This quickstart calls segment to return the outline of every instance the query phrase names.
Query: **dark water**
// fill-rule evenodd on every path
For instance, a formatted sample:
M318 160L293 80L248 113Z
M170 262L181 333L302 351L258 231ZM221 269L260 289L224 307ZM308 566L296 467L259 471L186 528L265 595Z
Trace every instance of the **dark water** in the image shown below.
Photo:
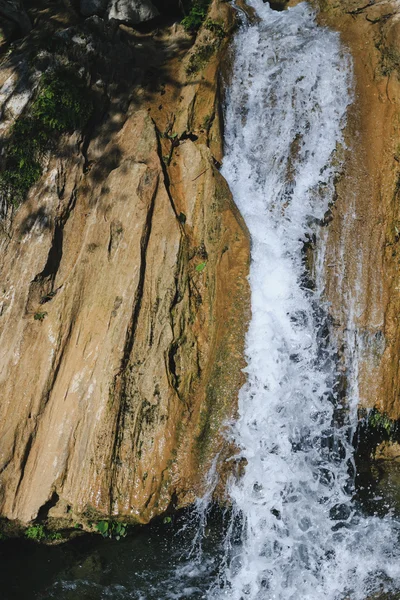
M205 527L195 515L181 514L170 524L160 523L137 529L130 536L120 541L104 539L99 536L84 536L67 543L55 546L47 546L23 540L0 542L0 571L1 577L0 600L100 600L108 598L115 600L133 599L138 600L152 600L189 598L195 600L203 598L212 581L216 579L222 556L222 542L224 535L224 516L220 513L211 515ZM202 532L202 546L196 545L196 534Z
M49 546L22 539L0 542L0 600L103 600L107 599L120 600L134 599L139 600L199 600L208 598L210 589L218 579L224 564L224 544L231 513L212 508L206 518L198 513L183 512L176 516L171 523L158 522L145 527L135 528L128 537L119 541L106 539L96 535L84 535L66 543ZM383 477L373 477L374 467L370 472L369 482L372 486L367 494L365 489L358 489L358 499L365 509L369 508L373 515L378 506L391 504L391 510L398 514L400 510L400 503L393 502L393 484L390 473ZM400 600L400 594L373 595L366 600ZM398 468L394 465L394 476L397 482Z

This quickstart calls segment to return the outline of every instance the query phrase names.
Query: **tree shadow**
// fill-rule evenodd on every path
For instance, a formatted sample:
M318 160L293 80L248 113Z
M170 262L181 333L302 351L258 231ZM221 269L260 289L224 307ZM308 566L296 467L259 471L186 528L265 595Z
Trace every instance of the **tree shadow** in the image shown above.
M0 54L0 68L13 74L13 82L6 81L0 91L0 96L3 126L28 113L35 91L40 88L40 76L60 65L68 64L69 68L76 70L86 82L94 107L93 114L79 136L79 151L84 157L84 172L92 168L86 155L92 139L96 139L96 154L101 156L103 151L109 146L106 157L102 156L101 164L90 174L93 180L99 183L119 162L122 153L116 144L110 144L127 119L129 106L133 103L144 106L152 102L157 94L162 94L166 85L180 89L181 84L171 76L168 65L171 55L184 55L191 46L192 41L187 35L174 40L173 53L168 42L153 25L166 26L162 16L136 30L114 22L107 22L97 17L82 18L72 3L61 0L46 2L39 0L26 0L26 6L33 28L29 34L9 46L7 53ZM55 142L49 150L57 159L67 158L77 152L76 139L66 141L64 135L62 144ZM9 145L12 134L12 126L7 133L0 136L0 169L5 167L5 148ZM25 108L19 116L12 112L16 98L27 98Z
M41 232L47 229L51 229L52 225L52 221L51 216L42 206L35 211L31 213L24 219L20 225L19 231L21 235L26 235L30 233L35 226L39 228Z
M176 21L180 8L180 0L172 0L164 6L167 13L134 29L121 24L96 17L83 18L78 11L78 3L70 0L26 0L25 5L33 27L29 34L11 44L6 54L0 50L0 118L3 122L3 136L0 129L0 170L5 169L8 147L12 138L12 127L15 117L9 107L15 107L15 98L28 98L19 118L29 115L30 107L41 86L41 76L65 65L80 76L85 83L93 105L92 115L81 131L61 136L56 133L47 151L58 160L80 159L84 174L91 172L80 188L89 196L90 187L105 180L111 171L119 166L123 153L115 138L135 108L155 108L150 114L158 127L170 118L163 104L166 88L173 97L179 98L183 86L209 85L206 80L194 77L183 83L175 78L171 60L179 65L193 44L193 38L176 30L173 35L166 35L167 28ZM7 215L7 202L0 190L0 218ZM1 79L1 70L13 73L12 85ZM7 122L11 126L4 133ZM29 229L29 223L23 229Z

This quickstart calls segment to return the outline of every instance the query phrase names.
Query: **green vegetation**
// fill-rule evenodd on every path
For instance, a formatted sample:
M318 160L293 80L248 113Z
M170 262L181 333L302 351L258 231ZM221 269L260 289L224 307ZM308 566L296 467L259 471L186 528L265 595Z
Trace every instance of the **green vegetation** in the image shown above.
M37 524L38 525L33 525L27 528L25 532L25 537L31 540L39 542L42 541L46 541L61 540L62 536L60 532L47 531L43 525Z
M206 262L203 262L199 264L196 267L196 271L200 273L201 272L204 270L207 264Z
M196 33L200 28L206 18L211 0L192 0L188 14L184 18L181 22L186 31Z
M368 420L368 428L376 430L383 432L391 439L396 432L397 428L397 422L392 420L386 415L382 413L375 409L374 409L369 413Z
M163 520L163 524L171 524L172 522L172 518L169 516L165 516Z
M360 464L364 464L370 460L375 458L376 449L383 443L400 443L400 420L396 420L390 419L388 415L375 408L371 410L363 409L359 409L359 420L356 437L356 461Z
M222 24L209 18L206 19L209 3L209 1L198 0L193 3L190 13L183 19L182 23L187 30L196 32L204 22L205 28L211 32L212 36L207 37L213 39L198 46L190 57L186 69L187 75L193 75L202 69L207 63L220 46L222 41L226 34L225 30Z
M126 537L127 533L127 525L123 523L112 521L107 521L103 520L96 523L95 529L105 538L114 538L119 541L121 537Z
M4 196L9 204L17 206L23 201L31 186L35 184L41 176L45 155L52 147L60 134L70 132L83 127L87 122L93 110L92 102L88 97L86 86L82 80L68 70L61 69L56 72L43 75L37 96L29 110L24 116L20 117L11 130L4 158L4 167L0 176L0 191Z
M43 76L41 90L34 104L33 111L33 116L38 119L43 128L52 131L67 132L82 128L86 123L92 112L93 106L91 101L87 97L87 91L84 82L68 71L64 70L50 75L46 74Z
M34 315L34 320L42 322L47 315L49 313L45 312L36 312Z
M208 18L205 23L205 27L221 40L222 39L224 38L226 34L224 29L222 25L219 23L209 18Z
M25 536L29 539L37 541L41 541L41 540L45 539L46 535L43 525L35 525L28 527L26 531L25 532Z

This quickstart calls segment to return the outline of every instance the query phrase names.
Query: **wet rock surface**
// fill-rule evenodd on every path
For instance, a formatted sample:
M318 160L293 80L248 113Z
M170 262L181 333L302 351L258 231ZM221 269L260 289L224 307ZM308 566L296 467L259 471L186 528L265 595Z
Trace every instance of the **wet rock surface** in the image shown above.
M3 517L26 524L39 516L64 526L112 517L144 523L169 508L186 505L204 490L206 474L217 453L222 467L231 450L222 435L223 423L235 415L238 389L243 382L243 344L249 309L248 272L249 243L247 231L217 166L222 159L218 71L234 20L232 10L224 3L214 2L210 13L227 34L222 38L204 27L195 42L177 25L142 34L123 25L108 24L97 16L84 20L66 4L34 6L36 28L1 59L2 143L6 149L16 119L27 114L42 85L42 74L63 66L75 70L86 84L94 109L84 129L59 136L43 157L43 174L16 211L4 197L1 229L0 374L2 393L0 404L0 512ZM206 60L198 50L206 46L209 50Z
M400 415L400 387L399 370L400 332L398 316L400 307L398 245L399 239L399 186L400 168L398 147L400 142L399 119L400 114L399 93L398 29L400 20L399 4L392 1L357 1L322 0L314 4L321 9L319 20L339 31L353 58L355 78L355 92L346 130L347 152L340 151L344 161L343 173L337 184L337 198L331 212L331 220L326 229L326 291L339 341L340 351L359 361L359 406L369 408L375 407L392 419L398 419Z

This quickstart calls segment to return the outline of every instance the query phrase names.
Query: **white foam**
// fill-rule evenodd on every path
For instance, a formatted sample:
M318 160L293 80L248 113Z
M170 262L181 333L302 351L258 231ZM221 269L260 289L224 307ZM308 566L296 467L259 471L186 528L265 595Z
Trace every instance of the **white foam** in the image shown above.
M400 585L399 549L395 547L398 525L393 521L358 515L352 500L352 484L347 470L354 453L348 438L355 423L353 410L341 429L332 425L337 377L329 350L321 351L318 307L322 305L321 290L308 291L304 284L303 244L318 228L315 220L322 219L333 197L334 155L338 143L343 143L342 133L347 107L351 100L351 61L341 47L337 33L317 26L311 9L305 2L283 12L275 12L260 0L250 0L262 21L241 29L236 38L233 80L228 94L225 119L226 153L222 171L251 232L252 258L250 277L252 296L252 317L247 337L247 383L240 393L240 416L234 428L234 438L247 462L243 477L229 486L235 514L243 516L243 530L228 537L226 544L227 564L223 586L210 592L209 597L237 600L366 598L369 594Z

